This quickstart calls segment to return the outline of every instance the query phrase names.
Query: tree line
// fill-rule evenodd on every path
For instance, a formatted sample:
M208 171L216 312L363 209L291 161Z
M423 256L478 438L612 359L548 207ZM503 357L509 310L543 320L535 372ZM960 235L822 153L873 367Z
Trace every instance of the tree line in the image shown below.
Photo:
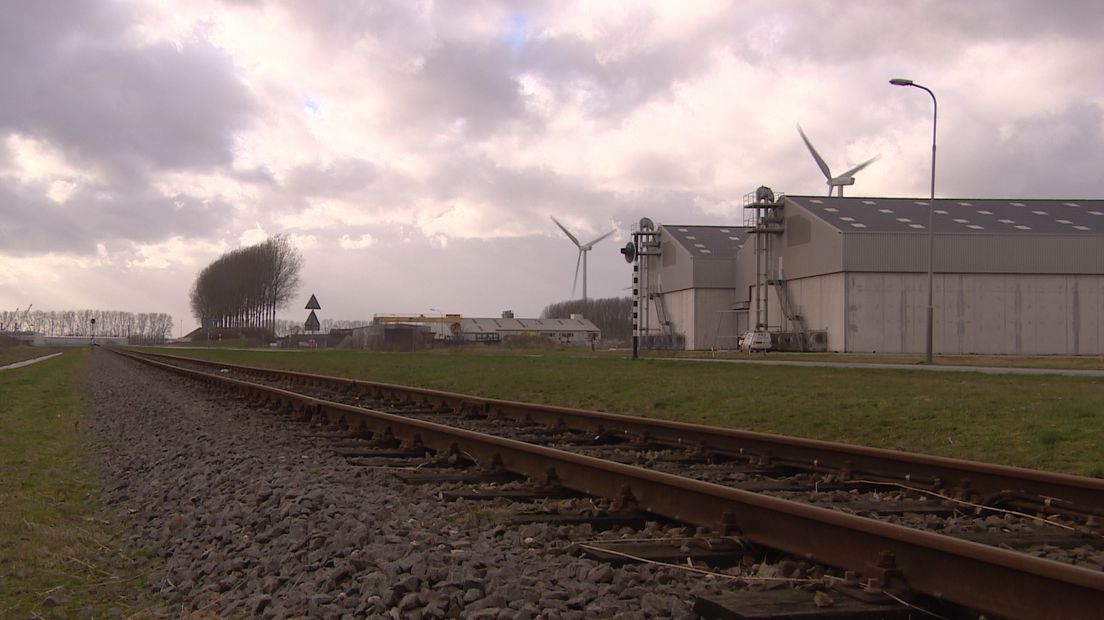
M541 313L541 318L570 318L570 314L580 314L595 324L601 331L601 337L604 342L630 342L632 335L632 297L615 297L609 298L563 301L547 305Z
M327 333L334 329L350 329L370 325L372 320L320 319L321 333ZM276 319L274 329L275 335L280 336L293 335L305 333L304 325L305 321L305 316L303 320Z
M193 285L190 295L191 308L194 316L201 326L208 328L261 328L273 332L276 327L276 312L292 299L299 285L302 256L285 235L276 235L258 244L225 253L202 270Z
M94 333L99 336L128 337L158 342L172 336L173 320L170 315L162 313L135 313L123 311L82 309L59 311L0 311L0 330L31 331L49 336L89 336ZM92 324L91 319L96 319L96 324Z

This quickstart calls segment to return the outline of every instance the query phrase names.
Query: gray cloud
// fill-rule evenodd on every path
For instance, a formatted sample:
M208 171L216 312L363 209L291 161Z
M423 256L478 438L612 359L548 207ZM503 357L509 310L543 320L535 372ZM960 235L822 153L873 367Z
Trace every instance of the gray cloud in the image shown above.
M7 255L22 256L49 253L78 256L95 254L97 244L119 242L154 243L175 235L187 238L212 235L224 220L229 205L218 202L203 201L189 196L166 197L152 190L134 191L114 195L108 187L78 188L65 203L59 204L44 196L46 188L38 184L0 183L0 246Z
M1014 198L1095 198L1101 195L1101 172L1104 168L1104 145L1100 142L1104 132L1104 111L1098 104L1078 101L1048 115L1025 118L1004 128L1005 137L1000 128L989 123L968 129L968 133L946 137L961 143L946 160L938 165L937 180L945 188L942 194L972 197Z
M236 75L231 59L202 39L188 40L179 48L165 43L138 47L125 45L127 29L135 16L114 3L14 3L6 8L0 31L4 47L0 59L0 130L47 140L80 163L106 173L114 183L139 187L150 170L213 170L233 162L232 148L234 134L248 126L256 108L248 91Z
M329 197L343 197L352 195L366 188L373 183L377 175L377 165L365 160L350 158L343 158L324 165L316 164L297 166L288 173L283 185L287 190L299 196L310 197L320 196Z

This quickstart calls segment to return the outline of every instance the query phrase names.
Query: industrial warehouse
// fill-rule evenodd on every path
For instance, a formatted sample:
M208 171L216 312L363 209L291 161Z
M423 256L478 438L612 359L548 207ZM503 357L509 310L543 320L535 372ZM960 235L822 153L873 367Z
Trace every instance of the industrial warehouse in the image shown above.
M757 331L769 333L772 349L807 351L915 353L925 349L929 241L932 245L933 349L940 354L1021 354L1102 355L1104 344L1104 200L1011 200L921 199L778 196L763 188L746 198L743 227L656 225L645 217L633 230L633 242L622 251L633 264L637 332L646 346L699 350L736 348L740 336ZM935 221L929 240L928 215Z

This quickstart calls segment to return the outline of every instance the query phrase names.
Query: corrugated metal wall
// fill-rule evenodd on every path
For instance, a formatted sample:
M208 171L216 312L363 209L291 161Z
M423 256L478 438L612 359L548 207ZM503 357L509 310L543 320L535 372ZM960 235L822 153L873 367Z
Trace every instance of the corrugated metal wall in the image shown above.
M949 354L1025 354L1104 355L1104 275L992 274L936 274L933 282L934 352ZM847 273L847 350L855 352L921 352L925 349L926 297L926 275L894 273Z
M948 273L1104 274L1104 237L1084 235L1055 235L937 234L934 239L933 271ZM843 244L843 269L849 272L927 272L927 235L920 233L845 233Z

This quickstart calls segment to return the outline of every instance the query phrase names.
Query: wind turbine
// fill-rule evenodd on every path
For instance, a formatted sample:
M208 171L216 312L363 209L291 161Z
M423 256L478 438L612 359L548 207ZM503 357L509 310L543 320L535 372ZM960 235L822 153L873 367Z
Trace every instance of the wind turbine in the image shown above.
M582 265L583 278L582 293L582 298L585 302L587 298L587 254L593 247L597 243L615 232L616 231L612 230L604 234L585 244L581 244L575 236L555 218L550 216L552 220L576 246L579 251L575 273L575 278L573 282L572 296L574 296L579 274L579 266Z
M853 167L840 175L833 177L827 164L813 146L802 130L799 124L797 128L805 144L822 172L827 180L828 188L828 196L832 196L832 189L838 187L838 196L843 198L843 187L849 185L853 185L855 181L854 175L881 157L878 155L862 163Z

